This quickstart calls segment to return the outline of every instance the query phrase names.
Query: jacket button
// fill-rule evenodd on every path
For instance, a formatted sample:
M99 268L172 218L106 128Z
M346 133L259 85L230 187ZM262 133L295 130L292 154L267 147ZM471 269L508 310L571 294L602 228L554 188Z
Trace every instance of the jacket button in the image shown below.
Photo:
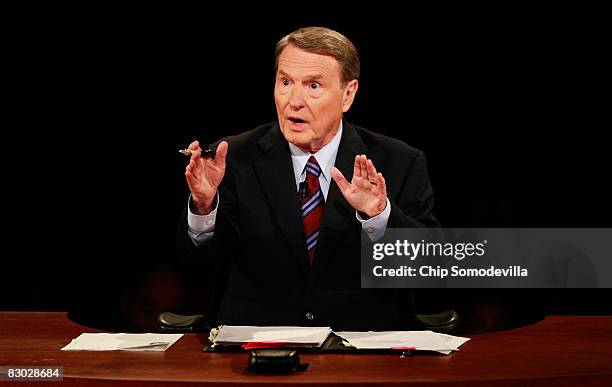
M313 313L309 312L307 312L306 315L305 315L308 320L312 321L314 318L314 317Z

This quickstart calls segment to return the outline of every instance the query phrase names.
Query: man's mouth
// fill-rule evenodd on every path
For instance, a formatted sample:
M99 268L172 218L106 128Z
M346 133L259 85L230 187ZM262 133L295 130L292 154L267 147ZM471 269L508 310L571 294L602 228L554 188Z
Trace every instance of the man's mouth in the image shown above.
M306 121L300 118L294 117L289 117L289 121L290 121L295 124L302 124L307 123Z

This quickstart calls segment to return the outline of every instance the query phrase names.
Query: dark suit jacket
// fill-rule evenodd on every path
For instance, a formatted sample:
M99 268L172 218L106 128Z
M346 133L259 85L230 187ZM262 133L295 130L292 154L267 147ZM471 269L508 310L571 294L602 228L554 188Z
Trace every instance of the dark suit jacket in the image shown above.
M208 315L210 324L330 326L335 329L376 330L405 328L411 311L410 299L398 289L360 289L360 249L361 225L355 216L355 211L344 198L336 184L332 182L324 208L320 234L313 267L309 267L290 151L277 123L270 123L245 133L227 138L229 146L225 176L219 189L220 202L212 241L196 248L188 238L186 212L179 223L178 238L179 253L184 258L206 264L209 274L207 279L215 291ZM423 153L399 141L344 122L342 136L335 165L350 182L352 176L355 155L365 154L385 177L391 209L388 227L436 227L438 223L432 214L433 196Z

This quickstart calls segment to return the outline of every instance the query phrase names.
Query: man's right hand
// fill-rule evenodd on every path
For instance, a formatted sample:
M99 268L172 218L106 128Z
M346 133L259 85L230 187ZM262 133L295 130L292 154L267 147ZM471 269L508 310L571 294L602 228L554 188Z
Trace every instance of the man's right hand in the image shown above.
M224 140L217 146L215 159L201 158L201 149L198 141L194 141L189 145L189 149L194 151L186 168L185 175L191 194L194 207L192 211L199 215L205 215L210 213L214 208L214 202L218 187L224 176L226 164L226 157L228 149L228 143Z

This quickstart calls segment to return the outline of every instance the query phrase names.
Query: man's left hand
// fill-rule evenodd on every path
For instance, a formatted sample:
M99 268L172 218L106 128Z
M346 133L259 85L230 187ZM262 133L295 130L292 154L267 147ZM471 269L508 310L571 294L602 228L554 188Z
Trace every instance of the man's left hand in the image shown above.
M332 168L331 175L345 198L354 209L371 217L378 215L385 209L387 200L386 184L383 175L376 171L373 162L364 155L357 155L355 159L353 176L350 184L340 171L335 167Z

